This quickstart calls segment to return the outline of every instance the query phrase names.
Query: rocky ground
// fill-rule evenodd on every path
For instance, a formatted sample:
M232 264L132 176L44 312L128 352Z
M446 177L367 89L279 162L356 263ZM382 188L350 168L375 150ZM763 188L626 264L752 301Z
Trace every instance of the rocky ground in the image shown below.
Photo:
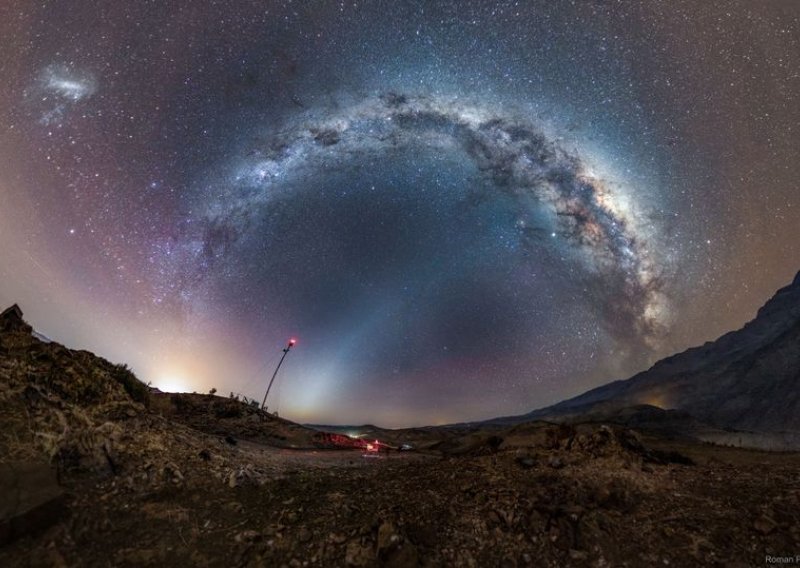
M154 402L127 370L86 353L38 341L24 329L0 333L0 461L16 487L34 479L19 464L53 469L57 474L58 505L26 525L8 521L23 506L9 507L10 488L0 502L1 566L630 566L765 565L765 557L800 555L800 455L750 451L655 438L626 429L596 424L570 426L531 422L507 430L439 432L440 442L431 444L431 431L425 431L425 450L366 457L362 450L314 450L314 432L264 416L263 436L253 415L243 410L234 436L216 423L200 428ZM218 409L230 407L226 398L201 396L190 403L206 407L203 420L214 422ZM281 439L283 447L264 444L264 438ZM310 441L306 449L291 449L292 443Z

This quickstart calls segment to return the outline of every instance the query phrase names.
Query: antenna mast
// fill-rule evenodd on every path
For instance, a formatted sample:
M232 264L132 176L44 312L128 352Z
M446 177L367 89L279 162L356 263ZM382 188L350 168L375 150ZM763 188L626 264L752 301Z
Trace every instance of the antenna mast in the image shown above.
M293 338L288 341L287 347L283 349L283 355L280 360L272 376L265 394L261 407L262 410L266 412L267 410L266 403L267 397L280 368L283 362L291 348L296 344L296 339Z

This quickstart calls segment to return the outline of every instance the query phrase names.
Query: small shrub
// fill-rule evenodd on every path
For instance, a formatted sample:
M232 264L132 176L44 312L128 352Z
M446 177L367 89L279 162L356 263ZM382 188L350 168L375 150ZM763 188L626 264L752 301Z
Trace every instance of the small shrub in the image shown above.
M147 386L135 376L128 366L123 364L113 366L110 373L112 378L121 384L130 397L135 401L143 404L149 407L150 395L149 390Z

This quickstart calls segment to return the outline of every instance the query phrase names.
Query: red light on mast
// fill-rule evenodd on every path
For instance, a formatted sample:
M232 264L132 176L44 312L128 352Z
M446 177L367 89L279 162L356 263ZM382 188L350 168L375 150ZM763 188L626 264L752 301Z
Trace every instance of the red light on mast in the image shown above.
M297 342L298 341L294 338L290 338L288 342L289 347L290 347L294 346Z

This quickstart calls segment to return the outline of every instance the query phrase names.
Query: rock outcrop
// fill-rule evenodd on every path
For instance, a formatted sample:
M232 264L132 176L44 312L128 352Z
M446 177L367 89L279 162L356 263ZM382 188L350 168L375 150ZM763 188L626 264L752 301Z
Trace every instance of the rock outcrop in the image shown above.
M14 303L14 305L4 310L0 315L0 333L16 332L29 333L33 332L31 326L24 321L22 311L18 305Z
M249 468L251 478L257 480L265 475L269 467L253 465L219 436L203 433L172 421L150 410L150 390L124 365L116 365L87 351L71 350L55 342L45 343L33 336L18 307L14 306L2 313L3 330L0 334L0 406L3 410L0 432L0 463L21 462L49 463L61 473L79 472L118 477L123 485L157 487L182 485L197 464L203 463L201 475L214 477L223 485L233 473Z
M19 536L39 533L57 521L65 514L64 493L56 478L55 471L48 464L32 462L0 463L0 538L0 546L6 544Z

